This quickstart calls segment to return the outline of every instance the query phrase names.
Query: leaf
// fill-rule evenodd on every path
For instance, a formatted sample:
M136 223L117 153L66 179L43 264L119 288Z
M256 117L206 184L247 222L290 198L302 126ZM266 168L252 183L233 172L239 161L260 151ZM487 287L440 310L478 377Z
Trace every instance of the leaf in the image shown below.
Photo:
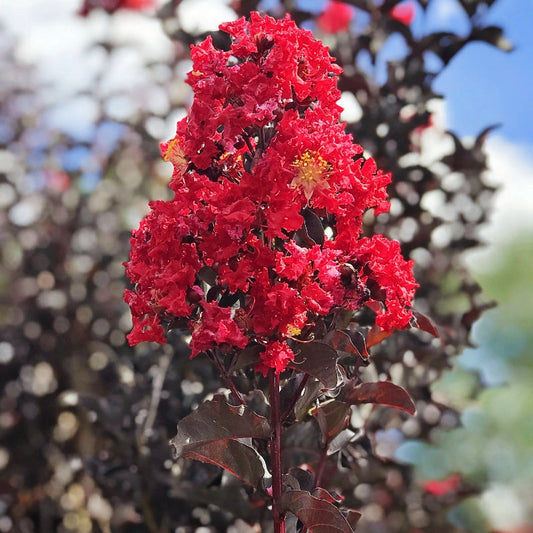
M216 465L223 468L236 477L251 486L256 488L266 473L263 461L260 458L259 454L251 447L238 441L227 439L222 440L209 441L191 444L183 447L181 456L187 458Z
M320 219L312 210L307 208L303 210L302 215L304 218L304 226L307 236L314 242L312 243L323 245L324 243L324 228Z
M348 404L338 401L329 401L331 402L326 402L314 409L312 413L319 425L326 442L328 443L332 440L343 430L347 427L351 411Z
M205 282L212 287L216 284L217 275L216 271L212 268L208 266L204 266L198 271L197 275L200 280Z
M297 421L301 421L306 417L311 406L316 399L323 394L322 391L322 385L317 379L310 379L306 385L301 396L297 401L294 408L294 413Z
M344 500L343 496L335 493L335 492L332 493L321 487L316 487L312 492L312 496L327 501L331 503L339 503Z
M315 480L314 475L308 470L304 470L298 467L294 467L289 470L289 475L296 479L299 485L299 489L309 491L313 488Z
M492 26L488 26L483 28L474 28L469 38L470 41L476 40L483 41L496 47L503 51L508 52L512 51L514 47L510 41L504 37L503 31L500 27Z
M329 345L323 342L315 341L317 342L303 343L299 345L300 350L295 356L294 360L288 365L291 368L308 374L316 378L323 384L325 388L331 389L336 387L338 378L337 365L338 354L336 350Z
M361 517L362 515L359 511L353 510L349 510L346 514L346 518L351 527L355 529L357 523Z
M430 334L436 338L440 338L439 332L436 327L430 319L425 315L417 311L413 311L413 318L411 321L412 326L422 331L426 332Z
M387 338L391 335L393 331L383 331L377 326L373 326L369 331L367 335L366 342L366 346L369 348L378 344Z
M281 500L282 510L292 512L303 523L310 533L354 533L352 528L339 510L331 503L322 499L314 497L308 491L294 490L283 494Z
M405 411L412 415L416 413L416 408L409 394L401 387L389 381L379 381L381 382L363 383L358 385L350 389L350 381L343 390L341 397L343 401L351 405L358 405L364 403L373 403L393 407Z
M333 336L329 342L330 342L333 348L367 359L370 357L366 347L366 343L363 335L359 332L355 332L336 330Z
M228 370L228 373L231 374L237 370L252 365L256 363L260 360L260 353L264 348L259 345L251 345L236 353L232 359L231 363Z
M241 438L251 438L268 439L271 433L268 420L242 405L237 406L229 405L223 395L216 395L213 400L205 402L194 412L181 420L178 424L178 434L169 442L174 448L176 458L181 456L218 465L224 468L244 481L255 486L264 474L264 468L258 455L251 447L235 441Z
M327 455L332 455L336 453L345 447L348 443L353 442L360 434L355 432L350 429L344 429L330 442L327 451Z

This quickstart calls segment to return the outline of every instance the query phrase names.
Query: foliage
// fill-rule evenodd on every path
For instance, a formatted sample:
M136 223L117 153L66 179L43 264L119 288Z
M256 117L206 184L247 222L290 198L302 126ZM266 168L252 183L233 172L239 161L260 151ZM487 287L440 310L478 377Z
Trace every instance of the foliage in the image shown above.
M120 301L125 282L121 264L127 257L129 228L141 217L146 198L165 197L164 175L151 131L154 121L166 116L168 109L154 111L141 100L119 130L109 116L113 95L95 91L100 118L89 143L49 129L44 121L38 83L24 83L32 74L6 54L4 72L14 72L12 86L2 85L2 195L4 240L1 277L3 314L0 359L2 370L0 467L2 471L2 523L19 531L186 531L205 525L215 532L243 526L241 520L266 526L271 516L263 512L265 498L214 465L181 459L173 463L168 441L197 405L221 388L224 366L212 369L202 355L188 361L188 347L177 333L171 333L167 348L139 346L133 356L124 339L130 325L128 312ZM415 275L419 286L414 307L438 323L440 342L424 331L410 330L385 338L366 326L335 340L341 361L368 382L391 381L409 391L417 410L416 419L398 409L364 406L348 411L341 404L308 412L304 403L321 392L319 384L291 408L299 429L283 433L286 465L294 491L282 505L299 517L310 498L325 499L325 493L313 494L306 473L295 466L322 460L322 486L347 509L361 510L358 531L455 531L446 520L446 511L474 489L463 482L443 497L428 491L414 480L411 467L396 461L393 450L407 437L432 442L437 427L450 428L460 423L456 410L432 399L431 385L450 364L450 359L468 345L471 326L488 305L460 262L461 252L478 245L477 228L485 221L493 190L483 182L485 130L471 147L431 123L434 78L466 44L477 39L508 50L499 28L482 26L482 12L492 1L461 1L472 27L467 37L452 33L416 36L405 22L389 16L396 2L350 1L364 27L325 36L344 71L338 86L344 97L355 96L361 115L346 128L384 170L392 173L391 212L364 218L366 234L384 234L401 242L403 256L416 260ZM187 46L205 39L180 29L175 8L179 2L169 2L156 13L174 43L175 64L188 60ZM178 73L161 62L146 66L175 109L187 101ZM408 49L403 58L387 63L385 81L376 79L368 63L384 67L383 47L392 34L402 36ZM234 387L246 395L254 354L247 352L230 364L238 372ZM428 163L423 141L429 133L454 141L449 152ZM287 10L297 22L312 21L314 16L285 2L271 13L281 18ZM64 169L65 155L80 149L91 156L83 163ZM249 400L258 416L266 416L264 395L256 393ZM427 207L430 194L447 207L445 218ZM247 15L258 3L244 0L233 5L238 15ZM118 52L111 37L100 45L110 59ZM428 72L429 58L438 59L439 70ZM301 384L296 377L286 383L295 393ZM89 177L96 164L98 183L93 187ZM223 34L213 31L213 42L224 44ZM323 369L306 367L312 377ZM254 466L246 476L255 484ZM185 453L202 453L193 444ZM357 517L352 514L345 521L353 525ZM421 329L431 329L421 316Z

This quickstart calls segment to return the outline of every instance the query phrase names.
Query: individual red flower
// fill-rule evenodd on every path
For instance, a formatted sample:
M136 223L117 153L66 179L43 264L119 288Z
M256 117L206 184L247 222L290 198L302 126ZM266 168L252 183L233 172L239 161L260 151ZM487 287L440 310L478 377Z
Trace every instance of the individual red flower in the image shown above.
M323 11L317 19L317 25L323 32L333 34L349 30L350 24L354 17L354 11L352 7L343 2L332 0L327 3Z
M413 3L407 2L408 3L399 4L395 5L390 12L390 17L400 22L405 25L409 25L413 20L416 13L416 9Z
M147 339L163 342L166 329L187 323L192 335L191 356L217 348L224 353L254 345L264 347L256 370L265 373L271 368L281 373L294 355L292 346L337 309L357 310L366 303L376 311L376 323L384 330L407 327L412 314L410 307L416 285L411 274L412 262L402 259L399 244L382 236L362 237L363 214L372 208L376 214L389 210L386 188L391 176L380 171L372 159L366 160L340 121L336 76L340 71L324 46L307 31L299 29L289 17L279 21L253 12L249 21L243 19L220 26L233 37L230 50L216 50L210 37L192 49L193 69L187 78L195 94L188 117L178 122L175 137L160 147L163 158L174 166L170 185L175 198L150 203L151 211L132 234L130 259L125 269L134 287L124 295L132 311L134 327L128 338L132 345Z
M276 342L269 343L264 351L260 353L261 361L256 366L256 371L261 372L266 377L270 369L274 368L277 373L279 373L284 370L288 364L294 359L294 353L290 347L284 342L274 341Z

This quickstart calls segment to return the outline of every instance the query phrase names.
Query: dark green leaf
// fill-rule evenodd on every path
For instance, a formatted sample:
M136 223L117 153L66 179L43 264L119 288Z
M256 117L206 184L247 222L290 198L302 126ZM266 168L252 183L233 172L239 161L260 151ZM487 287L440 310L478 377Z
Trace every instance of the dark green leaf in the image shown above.
M341 399L348 404L356 405L364 403L372 403L394 407L414 415L416 411L415 406L410 396L403 388L388 381L379 381L381 382L363 383L353 387L349 381L342 392Z
M304 525L308 529L309 533L354 533L352 528L339 510L331 503L322 499L314 497L308 491L294 490L283 494L281 500L282 510L292 512Z
M328 389L335 388L338 380L337 365L338 354L336 350L329 345L323 342L316 341L307 344L303 343L298 345L299 350L296 354L294 361L289 366L294 369L308 374L316 378Z

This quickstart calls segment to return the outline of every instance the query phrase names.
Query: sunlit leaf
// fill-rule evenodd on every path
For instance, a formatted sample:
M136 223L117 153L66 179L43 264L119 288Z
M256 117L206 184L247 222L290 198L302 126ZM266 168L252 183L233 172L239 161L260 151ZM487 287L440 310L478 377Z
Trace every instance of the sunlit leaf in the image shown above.
M187 458L215 465L223 468L230 473L244 482L254 487L258 485L265 475L266 471L258 453L252 448L236 440L224 439L222 440L208 441L190 444L183 447L181 456Z
M175 457L181 456L221 466L245 482L255 486L265 473L262 462L257 453L250 447L235 440L242 438L261 438L266 439L270 437L270 427L266 418L259 415L243 405L236 406L230 405L222 395L217 395L213 400L205 402L194 412L179 422L177 435L170 441L175 450Z
M345 402L354 405L366 403L373 403L393 407L404 411L414 415L417 410L409 394L401 387L389 381L379 381L381 382L364 383L354 386L349 382L342 391L341 399Z
M425 315L417 311L413 311L413 318L411 322L412 326L422 331L424 331L430 334L436 338L439 338L439 334L437 328L429 318Z

